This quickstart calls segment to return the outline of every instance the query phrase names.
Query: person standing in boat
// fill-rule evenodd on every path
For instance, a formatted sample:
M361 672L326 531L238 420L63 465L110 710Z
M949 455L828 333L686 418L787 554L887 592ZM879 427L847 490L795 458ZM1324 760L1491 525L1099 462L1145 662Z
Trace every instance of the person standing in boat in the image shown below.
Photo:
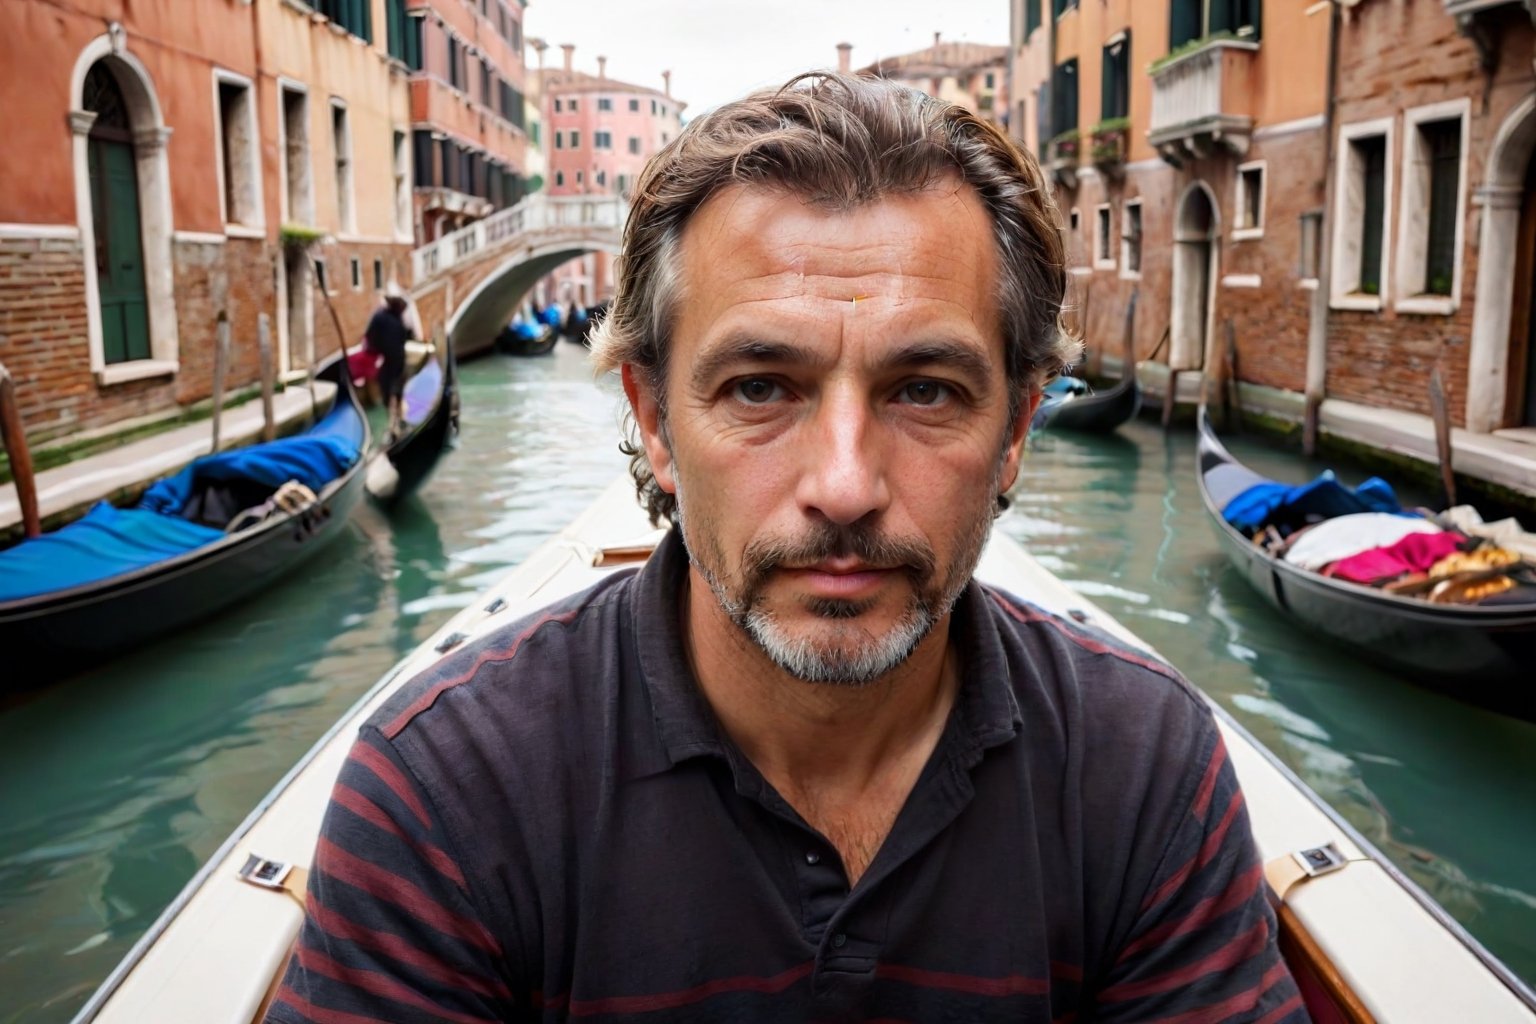
M818 73L703 114L647 166L635 190L615 299L592 337L597 367L620 372L633 424L631 473L653 520L672 527L642 570L620 574L455 653L390 699L362 730L335 789L309 880L307 920L267 1020L481 1021L592 1018L607 1021L1117 1021L1304 1022L1308 1016L1282 958L1239 785L1209 708L1169 666L971 579L994 517L1005 504L1040 390L1078 351L1059 323L1067 277L1056 212L1036 162L972 113L884 80Z
M390 281L385 288L385 303L372 315L365 332L368 346L382 356L378 377L381 393L388 412L388 437L393 440L401 430L407 342L417 337L408 315L408 299L398 283Z

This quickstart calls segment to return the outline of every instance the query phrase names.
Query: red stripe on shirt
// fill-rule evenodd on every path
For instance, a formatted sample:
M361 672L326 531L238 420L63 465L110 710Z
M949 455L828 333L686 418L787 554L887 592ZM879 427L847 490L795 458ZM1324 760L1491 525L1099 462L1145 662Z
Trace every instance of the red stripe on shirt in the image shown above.
M582 609L578 608L561 614L548 614L538 619L526 630L512 641L509 648L488 650L482 653L468 669L457 676L436 683L390 722L381 730L386 738L393 740L415 716L430 708L443 692L470 680L487 664L508 661L515 657L522 643L544 626L552 622L567 623L573 620Z
M355 991L365 992L373 996L415 1007L457 1024L484 1024L494 1022L494 1018L466 1014L446 1008L386 974L340 963L322 953L307 947L300 947L295 955L302 968L338 982Z
M1284 1003L1275 1008L1258 1020L1255 1024L1273 1024L1301 1007L1303 1003L1302 995L1298 993Z
M985 977L930 970L903 965L879 964L874 972L877 978L902 982L911 985L996 997L1019 995L1041 995L1049 992L1050 984L1049 979L1014 975L999 977Z
M377 900L400 907L431 927L499 956L501 952L496 941L481 923L451 911L408 879L354 855L322 836L317 847L316 869L336 880L362 890Z
M1197 961L1141 981L1128 982L1113 986L1100 993L1101 1000L1113 1002L1126 1000L1182 987L1195 979L1214 972L1227 970L1249 959L1263 950L1268 937L1268 920L1262 917L1252 927L1237 936L1216 951Z
M1225 837L1243 804L1241 790L1235 790L1221 820L1213 831L1207 836L1198 853L1183 865L1146 900L1142 908L1143 912L1156 906L1179 888L1195 870L1205 867L1215 856L1221 847Z
M326 906L310 893L306 905L310 919L327 936L385 956L399 963L407 965L442 985L463 988L488 997L511 1000L511 992L501 980L464 972L426 951L414 946L398 935L364 927Z
M332 792L332 802L349 810L383 830L398 837L408 844L438 871L461 888L466 885L461 869L444 851L434 845L420 841L408 834L381 808L367 797L344 783L338 782Z
M1182 918L1156 927L1126 946L1116 961L1117 965L1146 948L1156 946L1174 937L1205 928L1222 916L1246 904L1255 896L1262 876L1262 865L1256 864L1247 871L1233 879L1224 892L1200 901Z
M570 1016L580 1016L653 1012L672 1009L698 1002L720 994L739 992L775 994L786 990L812 973L814 962L809 961L770 977L744 976L713 980L687 989L664 993L580 1000L573 998L569 1000Z
M374 747L365 741L354 742L349 758L369 770L399 799L407 806L425 828L431 829L432 822L425 807L418 797L413 786L394 763Z
M1255 985L1218 1003L1147 1022L1147 1024L1219 1024L1230 1019L1233 1014L1245 1013L1257 1005L1267 992L1289 976L1283 960L1278 962L1264 973ZM1300 1005L1300 995L1293 997L1294 1006L1289 1004L1292 1011ZM1274 1020L1272 1011L1263 1021ZM1276 1012L1285 1007L1276 1007Z
M1224 742L1218 732L1216 744L1206 771L1197 790L1190 812L1197 820L1204 821L1221 769L1228 758Z
M297 993L285 982L281 987L275 999L275 1003L280 1003L301 1014L308 1021L318 1024L391 1024L389 1020L317 1006L309 1002Z
M1129 649L1104 643L1091 635L1077 631L1058 618L1026 607L1015 606L998 591L987 589L990 596L1007 612L1019 621L1029 624L1044 624L1050 626L1076 645L1096 654L1105 654L1152 671L1171 680L1178 681L1179 677L1171 667L1156 659L1140 655Z

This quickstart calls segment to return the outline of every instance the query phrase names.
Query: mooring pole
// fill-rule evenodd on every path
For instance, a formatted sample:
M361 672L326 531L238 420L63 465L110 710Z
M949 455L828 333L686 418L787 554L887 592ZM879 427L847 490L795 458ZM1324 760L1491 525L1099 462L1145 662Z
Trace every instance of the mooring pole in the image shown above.
M25 538L35 538L41 534L41 528L34 472L16 397L14 381L6 367L0 363L0 432L9 461L21 512Z
M216 341L214 359L212 402L212 429L211 452L216 453L220 448L222 414L225 380L230 342L230 325L227 312L221 309L217 318Z

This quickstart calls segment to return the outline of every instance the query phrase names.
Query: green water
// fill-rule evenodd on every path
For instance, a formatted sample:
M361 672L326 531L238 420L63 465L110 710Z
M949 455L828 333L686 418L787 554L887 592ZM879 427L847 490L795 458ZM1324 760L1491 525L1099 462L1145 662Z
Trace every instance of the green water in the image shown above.
M368 686L485 586L584 508L625 465L617 450L616 391L591 384L582 350L562 343L553 359L486 359L463 367L463 437L422 496L390 520L365 507L319 563L221 618L0 712L0 1022L65 1021L256 802ZM1177 432L1169 440L1149 421L1108 439L1038 438L1002 525L1051 568L1163 652L1240 719L1526 979L1536 976L1536 727L1466 708L1379 673L1281 621L1220 558L1193 484L1193 437ZM1298 459L1239 444L1236 453L1276 476L1307 473Z

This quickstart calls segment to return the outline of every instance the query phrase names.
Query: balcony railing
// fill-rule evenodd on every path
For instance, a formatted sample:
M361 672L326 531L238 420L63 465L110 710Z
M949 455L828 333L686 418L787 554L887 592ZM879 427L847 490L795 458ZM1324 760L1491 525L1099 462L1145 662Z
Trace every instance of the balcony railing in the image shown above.
M1153 82L1152 111L1148 139L1164 159L1178 167L1187 158L1209 155L1217 146L1223 146L1240 155L1247 151L1252 130L1253 63L1260 44L1246 40L1219 38L1153 67L1151 74Z

